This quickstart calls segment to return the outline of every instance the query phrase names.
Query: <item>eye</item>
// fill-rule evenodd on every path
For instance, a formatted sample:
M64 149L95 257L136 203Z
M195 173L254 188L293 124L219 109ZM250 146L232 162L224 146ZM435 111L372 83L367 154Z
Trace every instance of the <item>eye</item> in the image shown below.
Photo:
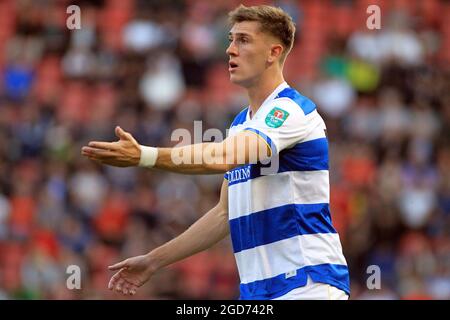
M249 42L247 38L245 37L240 38L238 39L239 43L245 44Z

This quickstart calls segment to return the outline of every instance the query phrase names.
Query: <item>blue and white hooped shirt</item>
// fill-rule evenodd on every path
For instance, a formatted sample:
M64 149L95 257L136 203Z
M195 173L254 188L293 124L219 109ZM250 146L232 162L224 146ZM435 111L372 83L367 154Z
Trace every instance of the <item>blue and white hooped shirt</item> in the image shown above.
M251 119L247 108L238 114L230 127L229 135L233 135L243 130L251 131L263 137L272 148L272 162L276 161L275 170L268 174L263 170L271 165L251 164L238 167L226 173L224 177L228 180L229 218L230 230L234 253L241 281L240 287L241 299L273 299L281 296L296 288L306 285L308 275L315 282L329 284L350 294L348 268L343 254L339 236L333 226L330 213L329 198L328 144L325 124L312 101L300 94L284 82L267 98Z

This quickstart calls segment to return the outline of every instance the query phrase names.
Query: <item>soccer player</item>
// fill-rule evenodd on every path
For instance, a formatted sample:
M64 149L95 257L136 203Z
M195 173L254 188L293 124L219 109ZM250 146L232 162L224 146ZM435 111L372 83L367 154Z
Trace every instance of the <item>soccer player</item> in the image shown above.
M332 224L329 206L328 144L325 125L313 102L289 86L283 78L283 66L294 40L295 27L290 16L280 9L269 6L246 7L241 5L228 14L231 25L228 48L230 81L247 89L249 105L236 116L230 127L229 135L224 141L171 148L157 148L140 145L130 134L116 126L116 134L120 140L114 142L91 142L82 149L82 154L100 163L119 167L138 166L188 174L225 173L218 204L204 215L182 234L163 245L144 255L129 258L108 268L116 271L109 283L109 289L133 295L155 272L168 265L206 249L230 234L240 278L240 299L349 299L349 276L339 237ZM180 157L188 161L175 161Z

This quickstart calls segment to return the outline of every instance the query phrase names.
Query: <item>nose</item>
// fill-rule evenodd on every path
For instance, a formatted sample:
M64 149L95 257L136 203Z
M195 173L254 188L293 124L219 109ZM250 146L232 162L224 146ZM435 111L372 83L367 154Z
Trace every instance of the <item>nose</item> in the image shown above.
M226 54L230 56L237 56L237 48L234 43L234 41L231 41L227 49L226 50Z

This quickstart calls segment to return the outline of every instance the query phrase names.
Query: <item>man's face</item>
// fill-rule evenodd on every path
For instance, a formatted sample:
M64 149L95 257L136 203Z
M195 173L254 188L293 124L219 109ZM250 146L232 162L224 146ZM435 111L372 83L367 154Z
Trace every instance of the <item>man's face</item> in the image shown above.
M267 67L268 58L270 54L272 40L270 35L260 31L260 27L259 22L253 21L242 21L244 22L235 23L230 31L229 36L230 44L226 52L229 56L229 69L231 82L245 87L249 87L257 80Z

